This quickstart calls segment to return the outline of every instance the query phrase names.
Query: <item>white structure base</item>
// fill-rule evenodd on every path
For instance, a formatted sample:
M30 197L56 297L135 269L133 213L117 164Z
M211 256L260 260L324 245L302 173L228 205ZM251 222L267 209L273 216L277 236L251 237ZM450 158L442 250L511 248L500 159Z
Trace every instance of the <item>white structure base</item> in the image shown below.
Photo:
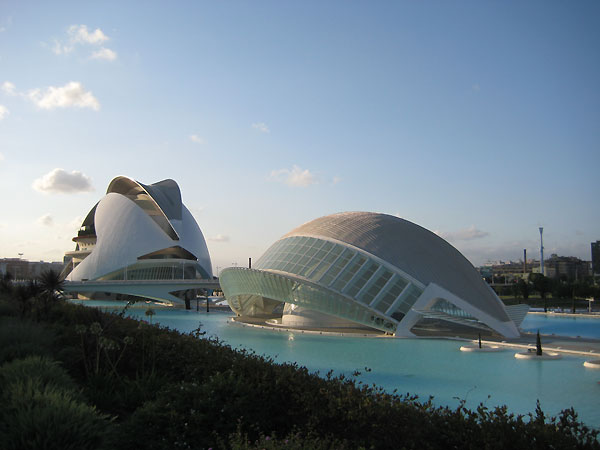
M562 355L552 352L545 352L541 355L537 355L535 351L527 352L521 352L514 354L515 358L519 359L534 360L554 360L561 359Z
M504 349L498 346L490 346L482 345L481 349L478 345L466 345L460 347L460 351L465 352L499 352L504 350Z
M588 361L585 361L583 365L587 368L600 369L600 360L592 360Z
M443 299L451 303L479 320L503 336L510 338L516 338L520 337L520 333L515 323L511 321L503 322L477 308L472 304L458 297L449 291L434 283L429 283L426 288L400 323L396 331L395 335L401 337L416 337L410 330L423 316L417 311L430 309L438 299Z

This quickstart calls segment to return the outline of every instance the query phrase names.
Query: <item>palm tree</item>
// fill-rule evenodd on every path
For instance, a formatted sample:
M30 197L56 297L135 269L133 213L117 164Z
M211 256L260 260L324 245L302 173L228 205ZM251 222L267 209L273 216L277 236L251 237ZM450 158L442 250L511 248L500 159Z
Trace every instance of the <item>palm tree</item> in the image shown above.
M38 284L40 291L39 296L42 301L44 315L47 314L50 306L63 297L64 289L64 280L61 278L59 273L53 270L46 270L38 278Z
M14 296L17 301L19 310L22 318L29 313L31 309L33 299L40 293L40 289L36 282L32 280L30 280L27 285L18 285L15 290Z
M530 276L533 282L533 286L536 291L538 291L544 303L544 312L547 312L547 301L546 294L551 291L552 285L552 280L542 274L535 274L531 273Z
M10 293L12 290L12 285L13 275L9 272L5 272L0 278L0 292L6 293Z
M145 314L148 318L149 317L150 324L152 324L152 318L155 314L154 310L152 308L148 308L145 312Z

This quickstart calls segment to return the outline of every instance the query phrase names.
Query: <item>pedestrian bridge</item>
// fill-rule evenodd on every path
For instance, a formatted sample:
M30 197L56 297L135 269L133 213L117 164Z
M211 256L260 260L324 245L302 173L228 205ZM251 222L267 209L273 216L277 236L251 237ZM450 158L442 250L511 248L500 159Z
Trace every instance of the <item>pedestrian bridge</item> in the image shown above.
M184 299L177 297L171 293L178 291L201 290L207 291L220 289L219 280L179 279L170 279L166 280L121 280L99 281L95 280L87 281L64 281L64 292L87 294L98 293L108 293L132 295L152 299L160 302L179 303L183 303Z

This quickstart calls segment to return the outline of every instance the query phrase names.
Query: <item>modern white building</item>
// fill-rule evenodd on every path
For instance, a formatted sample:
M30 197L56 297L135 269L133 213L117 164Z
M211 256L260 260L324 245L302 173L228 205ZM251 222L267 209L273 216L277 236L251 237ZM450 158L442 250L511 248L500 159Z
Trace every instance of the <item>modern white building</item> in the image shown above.
M390 215L365 212L347 212L322 217L300 226L276 241L254 265L253 269L229 268L222 271L220 279L221 287L231 307L240 318L261 318L275 325L309 329L329 329L370 328L399 336L495 334L511 338L520 336L518 326L529 308L525 305L507 309L494 292L482 279L479 273L461 253L437 235L413 223Z
M67 252L66 256L70 261L62 272L68 282L113 281L125 286L127 282L161 280L212 280L211 261L203 235L192 215L182 202L180 190L176 182L169 179L147 185L123 176L112 179L105 196L91 210L83 222L78 234L73 240L76 244L75 251ZM177 293L162 291L158 285L152 290L154 299L170 301L179 298ZM136 291L125 287L122 293L130 295ZM116 293L114 289L105 291Z

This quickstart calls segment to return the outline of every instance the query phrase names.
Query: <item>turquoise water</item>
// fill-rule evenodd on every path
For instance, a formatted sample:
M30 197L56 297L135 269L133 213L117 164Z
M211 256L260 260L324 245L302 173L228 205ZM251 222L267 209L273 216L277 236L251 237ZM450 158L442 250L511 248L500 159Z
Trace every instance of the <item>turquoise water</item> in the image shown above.
M330 370L348 375L357 370L363 372L356 380L369 384L375 383L390 391L414 394L425 400L432 394L435 404L456 406L462 398L466 401L467 407L476 408L480 402L489 407L506 404L513 413L524 414L534 411L537 398L547 415L556 415L560 410L573 406L581 419L591 426L600 428L600 409L597 404L600 399L600 371L583 367L584 358L568 355L557 361L528 361L514 359L515 350L508 350L498 353L465 353L459 351L460 342L434 339L361 338L325 336L250 328L228 323L232 314L214 311L209 313L169 308L155 309L153 322L186 332L196 329L200 324L203 330L236 348L242 347L272 357L279 362L292 361L325 375ZM131 316L146 319L144 308L128 310ZM367 366L372 372L365 372Z
M589 338L600 339L600 318L586 317L557 316L541 314L528 314L522 324L521 327L523 331L537 332L538 328L541 334L552 334L575 337L579 336Z

